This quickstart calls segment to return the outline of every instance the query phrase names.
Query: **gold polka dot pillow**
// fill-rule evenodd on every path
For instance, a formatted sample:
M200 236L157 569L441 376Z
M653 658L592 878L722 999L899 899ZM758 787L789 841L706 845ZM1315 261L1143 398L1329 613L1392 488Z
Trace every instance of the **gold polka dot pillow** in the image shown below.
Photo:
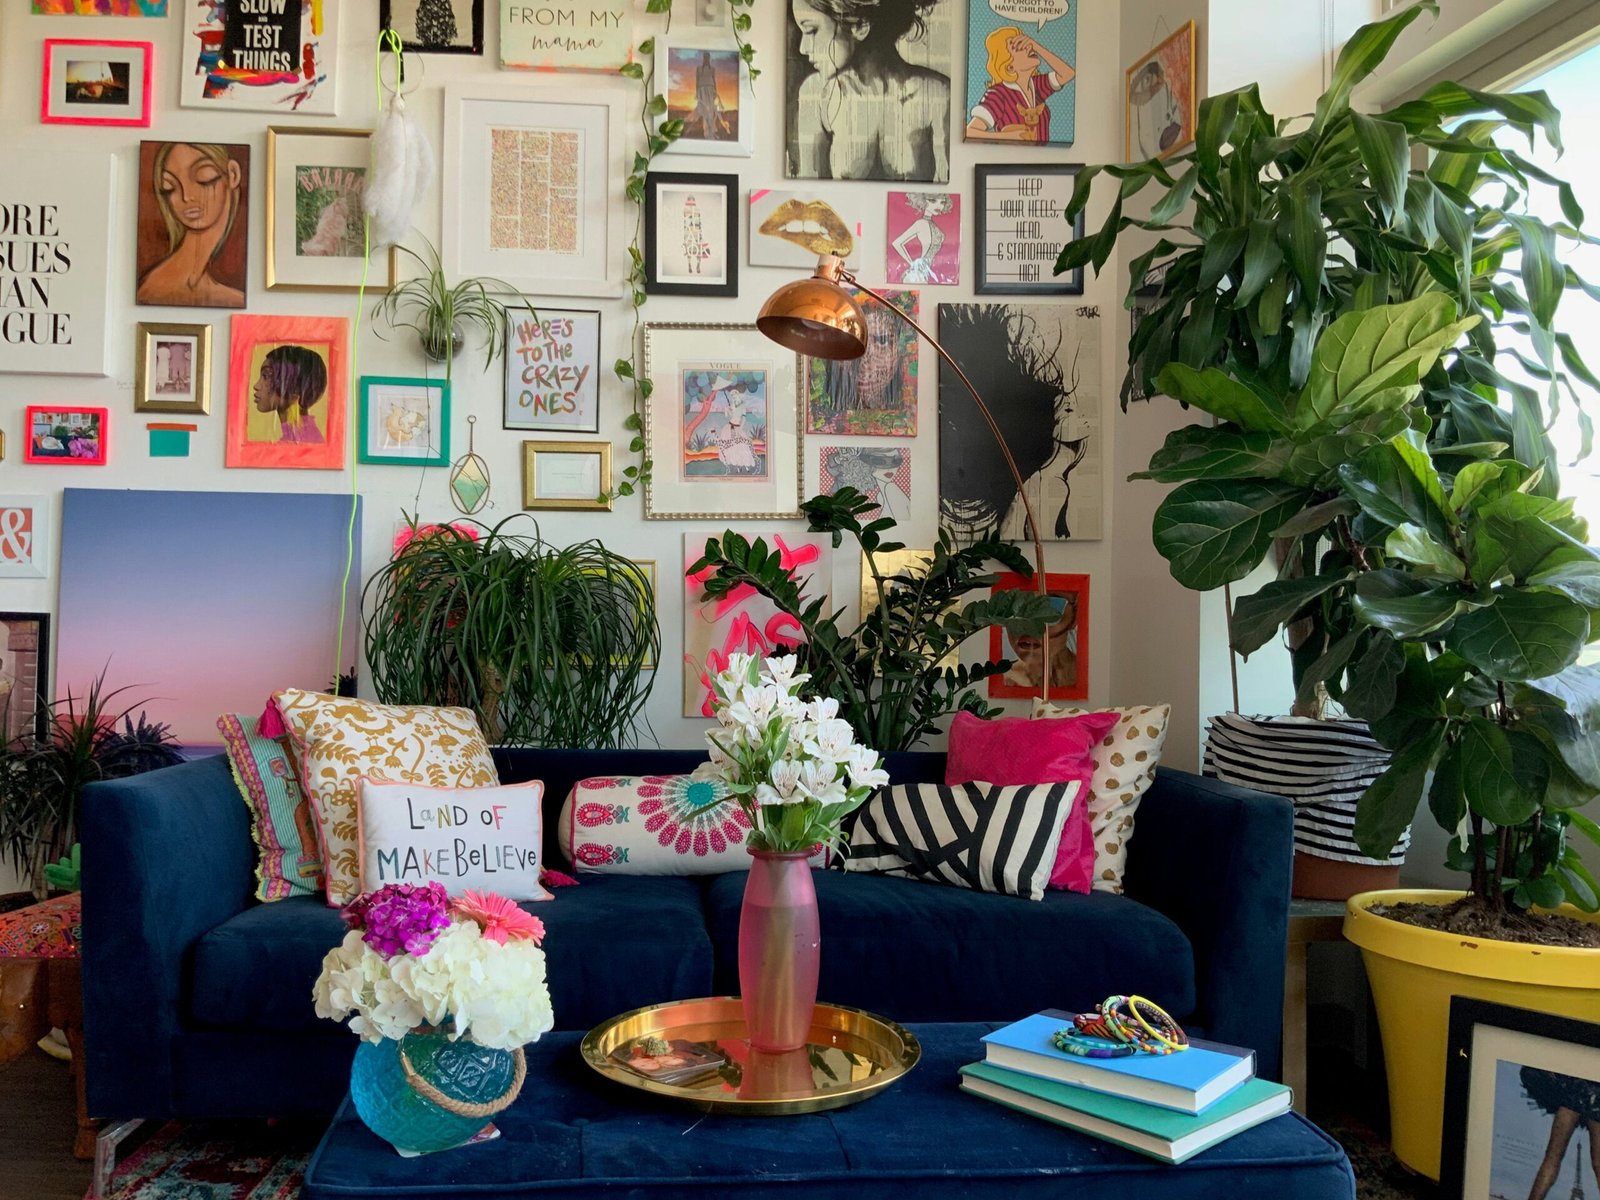
M1098 710L1117 713L1119 722L1093 749L1094 770L1088 806L1095 851L1093 889L1122 893L1128 841L1133 835L1135 813L1142 797L1153 781L1168 727L1170 708L1169 704ZM1076 717L1090 710L1061 708L1035 700L1034 718Z
M274 701L293 745L299 777L315 812L324 866L328 904L338 906L352 901L361 891L359 781L363 774L374 779L449 788L491 786L499 783L492 758L473 712L467 708L388 705L289 688L274 694Z

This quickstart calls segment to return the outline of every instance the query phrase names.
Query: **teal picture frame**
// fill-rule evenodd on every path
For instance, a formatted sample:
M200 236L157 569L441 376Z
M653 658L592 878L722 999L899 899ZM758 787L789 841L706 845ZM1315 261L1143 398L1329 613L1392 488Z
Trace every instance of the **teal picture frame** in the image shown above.
M449 380L390 376L363 376L360 380L360 402L357 458L363 464L401 466L448 466L450 459L451 386Z

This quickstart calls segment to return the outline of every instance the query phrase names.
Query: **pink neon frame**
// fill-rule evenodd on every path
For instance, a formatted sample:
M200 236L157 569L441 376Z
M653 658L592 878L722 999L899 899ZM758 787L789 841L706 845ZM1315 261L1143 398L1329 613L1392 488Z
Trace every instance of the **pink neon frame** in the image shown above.
M106 408L77 405L32 405L25 408L25 433L24 462L37 465L66 466L102 466L107 464L109 455L109 412ZM99 455L92 459L35 455L32 438L33 417L36 412L66 412L92 414L99 418Z
M149 42L96 39L46 39L43 44L44 49L40 123L134 127L149 127L152 122L152 80L154 72L154 44ZM134 118L62 116L52 114L50 109L52 86L52 61L54 48L60 46L100 47L109 48L134 48L144 51L141 116Z

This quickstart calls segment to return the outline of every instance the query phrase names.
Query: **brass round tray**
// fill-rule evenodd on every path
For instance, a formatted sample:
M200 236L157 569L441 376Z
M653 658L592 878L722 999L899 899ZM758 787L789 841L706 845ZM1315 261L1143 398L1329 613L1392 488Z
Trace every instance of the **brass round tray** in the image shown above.
M751 1050L747 1041L741 1000L737 997L717 997L669 1002L637 1009L604 1022L585 1035L581 1048L586 1063L604 1077L633 1088L683 1101L703 1111L733 1115L772 1116L817 1112L849 1105L871 1097L910 1071L921 1056L918 1038L899 1025L860 1009L819 1003L815 1007L807 1047L781 1055ZM676 1085L648 1078L619 1064L611 1055L649 1036L702 1043L727 1056L727 1062L709 1074Z

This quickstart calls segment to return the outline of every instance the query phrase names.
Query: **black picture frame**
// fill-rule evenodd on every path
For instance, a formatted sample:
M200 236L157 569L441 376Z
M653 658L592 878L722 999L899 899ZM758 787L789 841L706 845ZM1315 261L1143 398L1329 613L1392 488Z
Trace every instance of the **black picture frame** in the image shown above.
M0 625L9 630L13 624L33 623L36 627L37 640L33 678L35 709L32 725L35 739L42 742L46 737L49 723L50 632L51 617L48 612L0 612ZM0 744L9 745L18 735L17 726L8 707L0 707ZM10 677L12 673L9 667L14 651L10 646L8 637L7 644L0 644L0 678ZM15 695L14 685L9 694Z
M471 44L442 47L426 47L419 44L405 44L406 53L429 54L484 55L485 0L471 0ZM391 29L393 0L380 0L379 22L380 32Z
M1086 280L1082 266L1058 277L1052 274L1060 245L1085 235L1085 215L1081 210L1073 221L1071 237L1053 238L1045 232L1048 227L1060 231L1066 198L1070 198L1077 174L1082 170L1082 164L1052 163L976 164L973 199L975 294L1017 296L1083 296ZM1018 266L1023 275L1029 265L1040 268L1039 279L1007 278L995 272L989 245L990 234L1005 232L990 221L990 195L1005 188L1004 180L1018 176L1073 180L1063 190L1057 186L1052 197L1016 197L1026 206L1018 219L1039 223L1041 237L1027 239L1041 243L1046 250L1053 244L1054 252L1032 256ZM1029 200L1056 199L1061 209L1053 214L1026 211ZM1007 214L995 214L998 220L1010 219Z
M1474 1059L1478 1030L1485 1027L1526 1035L1567 1046L1583 1046L1600 1052L1600 1024L1456 995L1451 1000L1445 1072L1445 1088L1439 1197L1464 1200L1471 1141L1477 1138L1477 1150L1488 1144L1492 1157L1495 1120L1494 1095L1489 1096L1488 1120L1486 1128L1471 1128L1485 1123L1476 1119L1472 1092ZM1591 1080L1587 1073L1571 1077L1600 1085L1600 1061ZM1549 1195L1566 1195L1559 1182Z
M648 172L645 183L645 290L647 294L734 297L738 296L739 242L740 213L735 204L740 193L738 175L676 172ZM725 273L719 282L703 284L686 281L684 277L672 280L661 278L658 269L661 243L659 194L662 187L672 185L707 190L718 189L723 193L724 230L723 235Z

